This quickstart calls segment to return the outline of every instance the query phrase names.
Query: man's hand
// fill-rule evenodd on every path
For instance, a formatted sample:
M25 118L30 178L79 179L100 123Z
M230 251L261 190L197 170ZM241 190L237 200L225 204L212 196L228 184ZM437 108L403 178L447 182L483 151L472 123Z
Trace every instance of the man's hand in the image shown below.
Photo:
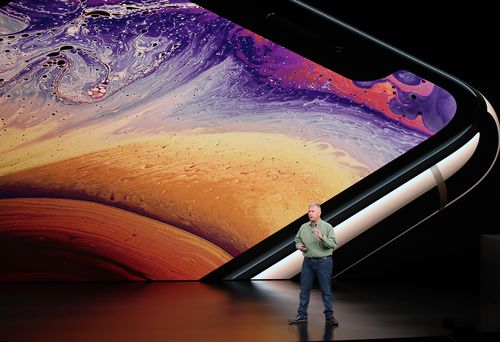
M308 251L307 250L307 249L304 244L300 244L302 245L299 245L298 249L302 252Z
M319 238L322 239L323 237L321 232L317 229L313 231L314 235Z

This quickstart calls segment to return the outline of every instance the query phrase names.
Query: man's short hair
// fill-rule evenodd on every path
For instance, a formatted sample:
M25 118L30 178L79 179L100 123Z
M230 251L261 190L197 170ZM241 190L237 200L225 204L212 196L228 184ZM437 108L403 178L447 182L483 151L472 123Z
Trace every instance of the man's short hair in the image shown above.
M311 202L308 207L309 207L309 208L314 206L318 208L321 213L321 207L320 203L316 202Z

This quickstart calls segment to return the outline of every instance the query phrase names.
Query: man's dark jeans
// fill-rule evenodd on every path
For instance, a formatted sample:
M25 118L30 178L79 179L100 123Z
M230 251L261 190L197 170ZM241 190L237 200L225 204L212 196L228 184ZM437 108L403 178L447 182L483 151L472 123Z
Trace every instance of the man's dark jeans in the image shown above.
M301 287L300 298L300 302L298 310L298 314L303 317L307 317L307 312L312 288L315 276L317 278L322 292L322 298L325 310L324 309L325 318L329 318L333 317L332 294L331 285L332 269L333 261L331 256L322 259L304 258L303 262L300 281Z

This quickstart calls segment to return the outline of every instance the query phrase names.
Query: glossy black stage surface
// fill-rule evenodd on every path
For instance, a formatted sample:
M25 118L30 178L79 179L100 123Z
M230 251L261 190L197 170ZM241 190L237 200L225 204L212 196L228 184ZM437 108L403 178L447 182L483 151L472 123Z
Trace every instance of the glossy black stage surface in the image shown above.
M184 282L122 283L0 283L0 341L230 341L334 341L372 340L443 341L500 341L500 304L481 299L475 289L440 287L433 284L367 282L359 283L334 283L334 309L341 326L334 328L325 326L319 289L312 294L308 323L296 326L287 324L287 319L295 314L298 301L299 285L293 281L234 281L216 283Z

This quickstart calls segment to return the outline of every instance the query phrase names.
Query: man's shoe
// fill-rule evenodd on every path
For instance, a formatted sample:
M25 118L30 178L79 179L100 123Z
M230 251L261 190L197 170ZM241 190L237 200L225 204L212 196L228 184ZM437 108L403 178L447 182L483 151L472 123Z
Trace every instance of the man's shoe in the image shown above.
M338 326L339 324L339 322L333 317L329 318L326 318L325 320L325 324L333 326Z
M298 315L296 317L289 319L288 320L288 324L290 324L305 323L307 322L307 317L302 316Z

